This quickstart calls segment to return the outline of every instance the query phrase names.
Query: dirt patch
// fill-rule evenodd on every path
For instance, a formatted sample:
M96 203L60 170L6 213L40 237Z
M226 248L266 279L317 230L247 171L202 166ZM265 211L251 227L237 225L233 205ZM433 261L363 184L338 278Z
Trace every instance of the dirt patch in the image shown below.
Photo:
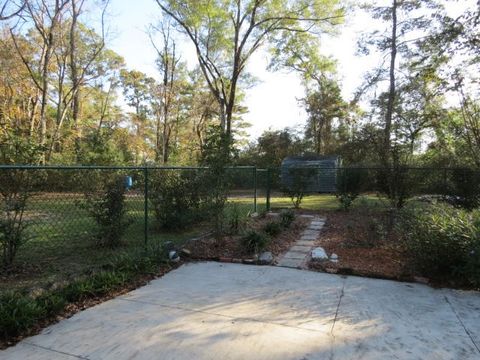
M249 219L241 231L236 235L227 235L218 239L212 236L190 242L184 246L190 250L192 258L199 259L238 258L253 258L252 254L247 253L241 244L242 233L247 229L253 229L260 232L268 222L279 221L273 217L267 216L266 217ZM271 238L265 250L263 251L270 251L275 257L287 251L290 246L299 238L301 232L307 227L309 220L301 217L297 217L290 227L282 231L278 236Z
M317 245L323 247L329 256L334 253L338 255L339 259L337 263L330 261L320 263L313 261L309 265L311 269L337 273L400 280L413 280L413 275L408 266L407 258L394 229L391 225L390 215L386 212L375 212L352 210L348 212L330 212L325 215L327 219L326 224Z

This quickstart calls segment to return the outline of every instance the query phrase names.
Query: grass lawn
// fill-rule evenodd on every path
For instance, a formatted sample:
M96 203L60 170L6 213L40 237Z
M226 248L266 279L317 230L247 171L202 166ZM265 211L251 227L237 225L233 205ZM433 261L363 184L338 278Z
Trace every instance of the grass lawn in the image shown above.
M16 259L14 269L10 274L0 275L0 292L14 288L30 288L63 281L99 268L107 263L120 254L144 250L145 245L144 226L144 207L143 198L138 196L128 196L126 200L127 210L127 216L131 222L123 237L121 247L113 249L96 247L94 237L97 225L82 206L82 195L70 194L44 194L30 199L25 212L25 218L28 224L25 234L28 240L19 250ZM198 226L179 232L168 232L158 229L155 225L155 218L150 210L149 219L148 245L158 247L163 241L182 242L199 235L207 230L205 226Z
M300 207L301 210L316 211L332 211L340 209L340 204L335 195L329 194L312 194L304 197ZM353 205L354 208L360 207L379 208L383 208L388 205L388 202L384 199L373 194L369 195L363 195L356 199ZM271 208L273 211L286 208L294 208L290 198L281 194L274 194L271 198ZM245 197L230 197L229 200L234 203L239 204L247 211L247 209L253 212L253 198ZM259 212L266 209L266 200L265 196L259 196L257 200L257 208Z

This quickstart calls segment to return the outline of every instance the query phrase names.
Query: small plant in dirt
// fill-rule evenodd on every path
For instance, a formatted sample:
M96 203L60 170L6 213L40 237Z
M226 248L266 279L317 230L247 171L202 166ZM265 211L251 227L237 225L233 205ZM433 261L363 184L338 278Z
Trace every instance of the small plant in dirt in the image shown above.
M480 211L469 212L464 210L456 209L448 205L437 204L427 208L412 207L404 210L402 218L401 227L407 250L415 266L426 276L439 279L446 279L467 280L469 284L479 287L480 283L479 271L477 266L480 262Z
M287 175L284 186L283 192L290 198L295 209L299 209L304 197L308 192L313 178L315 174L315 169L303 168L291 168L287 170Z
M268 235L272 237L276 237L277 236L281 233L283 228L281 224L277 221L272 221L267 223L266 223L264 227L263 226L263 231Z
M280 218L280 223L282 227L287 228L292 224L295 219L295 214L293 210L289 209L287 210L285 210L281 211L279 216Z
M257 254L264 250L268 244L269 240L266 234L261 233L254 230L250 230L243 236L241 240L241 244L246 253L251 254Z
M230 211L227 213L226 218L227 233L233 235L234 235L238 234L242 226L242 217L239 205L237 203L233 203L232 202Z
M126 219L125 189L122 177L113 177L113 179L106 180L102 190L85 193L86 201L86 208L90 215L98 225L98 229L95 237L98 246L105 247L115 247L120 245L122 236L132 221Z
M336 196L340 203L341 208L345 211L349 210L355 200L357 199L361 192L367 175L365 169L351 168L344 168L338 170L337 177L337 189Z

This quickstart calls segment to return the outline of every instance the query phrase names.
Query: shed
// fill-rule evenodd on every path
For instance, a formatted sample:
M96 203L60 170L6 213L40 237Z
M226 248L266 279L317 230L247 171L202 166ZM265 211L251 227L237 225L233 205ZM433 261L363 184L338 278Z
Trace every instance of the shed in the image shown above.
M308 155L306 156L294 156L285 158L282 162L281 169L281 182L284 187L289 189L300 186L308 193L331 193L336 192L337 172L337 168L341 166L341 159L339 155L329 156Z

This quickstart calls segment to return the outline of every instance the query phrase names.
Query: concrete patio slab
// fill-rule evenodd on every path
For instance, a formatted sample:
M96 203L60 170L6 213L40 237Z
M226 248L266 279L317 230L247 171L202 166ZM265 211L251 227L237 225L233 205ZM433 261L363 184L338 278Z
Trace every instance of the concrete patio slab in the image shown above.
M326 274L287 268L206 262L185 265L139 289L81 312L46 329L41 334L26 339L17 345L0 353L0 359L60 359L119 360L128 359L353 359L480 359L479 343L480 335L480 293L433 289L424 285Z

